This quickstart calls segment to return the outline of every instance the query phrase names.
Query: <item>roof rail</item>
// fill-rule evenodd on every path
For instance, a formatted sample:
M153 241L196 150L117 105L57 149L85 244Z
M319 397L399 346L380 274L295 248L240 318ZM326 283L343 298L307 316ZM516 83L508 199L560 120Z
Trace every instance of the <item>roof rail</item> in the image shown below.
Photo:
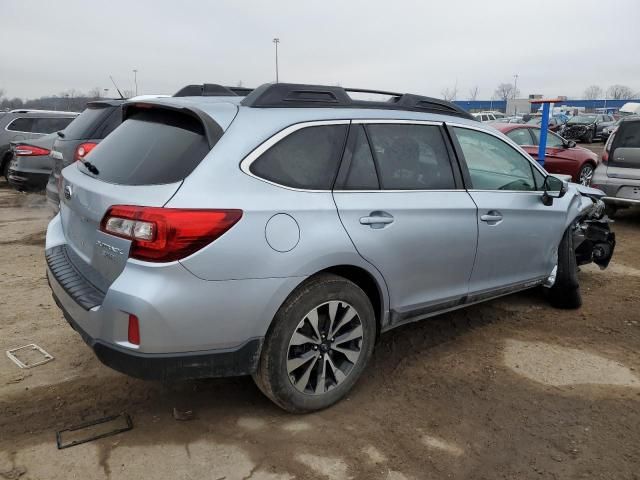
M172 96L174 97L197 96L245 96L253 90L252 88L236 87L229 87L216 84L208 84L206 83L201 85L194 84L185 86Z
M244 106L262 108L362 108L413 111L445 114L474 120L473 116L453 103L439 99L411 94L404 94L386 91L352 88L346 88L335 86L278 83L276 84L265 84L252 91L241 103ZM370 93L390 96L390 100L384 101L355 100L349 96L348 92L359 93Z
M15 109L11 110L5 113L43 113L50 114L48 113L59 114L71 114L78 115L79 113L78 112L64 111L53 110L39 109L34 109L23 108L19 109Z

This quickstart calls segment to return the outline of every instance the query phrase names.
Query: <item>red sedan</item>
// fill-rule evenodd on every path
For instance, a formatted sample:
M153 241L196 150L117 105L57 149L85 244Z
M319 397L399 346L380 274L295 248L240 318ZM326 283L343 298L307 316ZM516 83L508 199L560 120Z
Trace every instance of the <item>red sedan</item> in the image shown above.
M549 130L547 137L547 144L544 165L545 170L551 173L571 175L573 182L590 185L594 171L599 161L598 156L586 148L578 147L574 141L566 140ZM527 124L505 124L497 123L492 125L520 146L537 160L540 131L539 127Z

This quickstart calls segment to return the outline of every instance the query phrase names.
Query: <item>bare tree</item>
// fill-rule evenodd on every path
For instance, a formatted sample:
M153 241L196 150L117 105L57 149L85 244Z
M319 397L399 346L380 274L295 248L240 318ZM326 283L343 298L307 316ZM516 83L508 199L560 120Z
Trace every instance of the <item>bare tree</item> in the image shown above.
M4 96L4 92L5 93L4 89L0 88L0 98L1 100Z
M611 85L607 90L607 96L609 99L620 100L625 100L633 98L634 93L630 87L623 85Z
M478 100L477 99L479 87L476 85L470 89L469 92L469 100L474 101Z
M98 87L94 87L93 89L89 91L88 95L90 98L99 99L101 98L102 91L103 90Z
M592 85L585 89L584 94L584 98L588 100L594 100L602 98L603 92L602 88L596 85Z
M499 99L506 102L511 98L515 98L519 95L519 90L515 89L513 84L509 83L502 83L498 85L495 91L495 96Z
M458 91L457 89L457 85L452 88L446 88L441 91L441 94L444 100L448 101L452 101L456 100L457 95Z

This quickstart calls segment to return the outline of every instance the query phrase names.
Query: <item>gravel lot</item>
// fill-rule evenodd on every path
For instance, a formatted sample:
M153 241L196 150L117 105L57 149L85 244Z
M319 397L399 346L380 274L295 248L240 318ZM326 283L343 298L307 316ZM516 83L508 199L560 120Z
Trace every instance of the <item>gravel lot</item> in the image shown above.
M54 361L30 370L21 370L3 355L0 359L0 479L67 479L142 478L165 479L432 479L455 478L494 479L640 478L640 213L624 212L614 225L619 244L610 268L603 272L590 266L580 272L585 307L575 312L550 309L539 291L529 291L402 328L384 336L364 377L347 399L325 412L297 417L280 411L262 396L249 378L202 381L168 385L131 379L102 366L64 319L53 303L44 274L44 231L50 215L42 195L16 193L0 183L0 350L35 342L56 357ZM81 422L125 411L133 417L134 430L64 450L56 450L55 431ZM172 415L173 408L195 412L192 421L177 421Z

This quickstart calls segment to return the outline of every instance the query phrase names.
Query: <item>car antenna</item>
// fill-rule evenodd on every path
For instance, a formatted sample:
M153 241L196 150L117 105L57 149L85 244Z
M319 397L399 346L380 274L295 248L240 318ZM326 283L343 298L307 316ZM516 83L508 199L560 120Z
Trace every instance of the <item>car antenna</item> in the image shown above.
M117 91L120 96L121 99L125 99L125 98L122 93L119 89L116 83L111 75L109 76Z

